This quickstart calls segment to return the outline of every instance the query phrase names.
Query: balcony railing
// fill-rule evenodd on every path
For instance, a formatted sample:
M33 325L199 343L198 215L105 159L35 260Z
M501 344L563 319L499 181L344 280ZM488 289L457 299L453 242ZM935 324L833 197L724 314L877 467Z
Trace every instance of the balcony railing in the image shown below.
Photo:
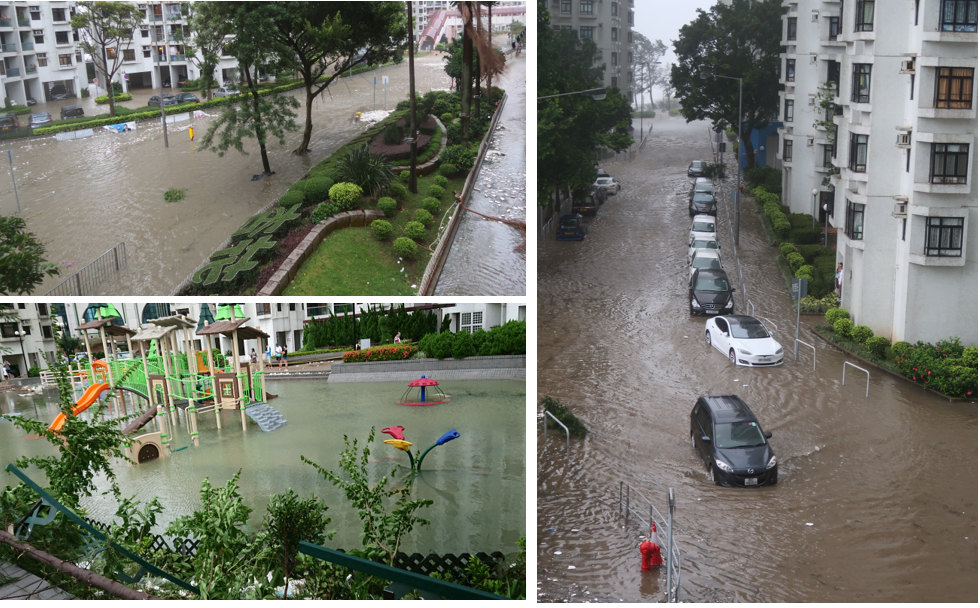
M170 60L173 61L184 61L186 60L186 56L182 54L178 54L180 55L170 55Z
M23 51L33 51L34 49L34 43L28 42L21 42L21 47Z
M6 76L9 77L19 77L20 75L20 68L7 68L6 71Z
M16 44L0 44L0 51L5 53L10 52L16 52L17 50Z
M13 27L13 24L11 19L7 18L0 18L0 27Z
M26 19L18 18L18 25L21 27L30 27L31 24L29 19Z
M32 66L34 67L29 67L25 69L25 74L30 75L37 74L38 71L36 66Z
M163 20L163 16L161 15L151 15L146 18L150 21L161 21Z

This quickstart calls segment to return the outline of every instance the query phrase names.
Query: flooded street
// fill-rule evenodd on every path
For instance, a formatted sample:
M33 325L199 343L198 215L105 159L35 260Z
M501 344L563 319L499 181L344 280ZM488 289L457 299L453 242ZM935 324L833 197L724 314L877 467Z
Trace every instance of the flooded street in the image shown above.
M538 282L538 324L538 397L548 395L566 404L591 431L586 440L574 440L566 455L564 437L554 430L538 438L538 599L545 601L659 601L666 590L656 575L640 573L639 536L644 532L633 519L625 530L616 512L620 481L636 487L666 515L668 487L676 489L675 537L681 552L680 601L977 601L977 411L974 403L951 403L871 367L870 398L865 398L865 375L849 370L846 387L840 384L844 356L809 332L821 317L803 317L800 339L817 347L816 372L808 349L802 348L798 363L792 357L796 314L753 203L743 206L739 254L748 297L755 305L755 315L770 318L778 327L776 338L789 355L783 367L754 369L736 367L704 343L705 318L689 316L687 299L688 163L694 159L711 160L706 124L657 116L649 142L635 160L604 161L602 165L624 188L601 208L584 242L556 242L553 231L539 243ZM690 443L690 412L698 395L738 393L758 417L779 460L779 484L754 490L721 488L712 484ZM723 262L735 281L726 186L721 187L718 219ZM735 313L747 313L739 297Z
M387 109L408 96L408 62L336 81L314 104L311 154L297 157L291 152L301 142L304 108L297 108L299 131L288 134L284 147L273 141L267 148L274 175L255 182L250 179L263 168L255 139L245 140L246 157L231 149L223 157L201 149L189 138L188 127L193 127L199 141L211 119L193 119L168 126L170 148L164 149L162 130L158 121L139 122L136 131L115 134L99 128L91 138L59 142L52 136L11 141L19 199L27 225L47 247L47 259L60 265L66 278L116 244L125 241L128 264L120 277L99 287L102 294L164 295L168 294L250 216L283 193L310 168L368 126L353 119L356 112L382 108L385 96L380 76L388 75ZM450 87L442 56L428 55L417 60L416 80L418 93ZM17 212L9 176L0 182L0 214ZM165 203L162 193L170 188L187 188L187 198L177 203ZM122 104L132 108L144 107L149 96L157 91L135 90L133 100ZM35 291L42 295L64 279L52 277ZM89 116L108 108L96 108L90 99L80 100ZM304 102L303 88L289 93ZM52 111L53 107L38 105L34 111ZM376 96L370 81L378 76ZM206 112L217 116L218 108Z
M464 212L458 231L435 290L435 295L526 295L526 259L522 236L514 227ZM507 99L495 133L467 205L470 209L489 216L524 221L526 213L525 193L526 173L526 113L525 58L508 55L507 64L498 86L507 90Z

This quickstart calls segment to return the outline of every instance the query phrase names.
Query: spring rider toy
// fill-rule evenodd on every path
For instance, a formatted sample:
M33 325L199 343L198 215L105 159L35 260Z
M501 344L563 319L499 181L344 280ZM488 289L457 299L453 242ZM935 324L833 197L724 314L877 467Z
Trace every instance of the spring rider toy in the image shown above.
M384 427L381 432L389 435L393 438L383 442L407 453L410 460L410 468L413 473L421 473L421 469L424 458L434 447L440 446L461 436L455 428L441 436L436 442L423 452L416 460L410 449L414 445L405 439L403 426Z

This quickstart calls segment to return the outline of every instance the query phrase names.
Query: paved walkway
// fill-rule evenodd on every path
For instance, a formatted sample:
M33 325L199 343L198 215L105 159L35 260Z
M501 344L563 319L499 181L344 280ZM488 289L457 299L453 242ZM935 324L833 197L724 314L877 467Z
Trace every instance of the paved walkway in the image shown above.
M38 577L14 565L0 562L0 600L71 600L76 598L66 592L51 586L46 582Z

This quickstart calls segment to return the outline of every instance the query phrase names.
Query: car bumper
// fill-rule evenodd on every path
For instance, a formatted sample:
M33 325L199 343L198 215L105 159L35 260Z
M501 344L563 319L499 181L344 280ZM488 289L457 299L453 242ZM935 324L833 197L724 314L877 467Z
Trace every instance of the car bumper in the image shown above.
M743 471L737 471L733 474L716 469L715 477L718 484L727 487L756 487L776 484L778 479L778 465L771 469L751 474Z
M782 365L784 360L784 355L756 356L748 356L738 353L736 359L737 365L753 367L766 367Z
M585 235L580 233L564 234L560 231L557 236L557 240L562 241L581 241L585 239Z
M597 207L592 206L588 207L576 207L572 206L572 213L586 214L594 216L597 214Z

